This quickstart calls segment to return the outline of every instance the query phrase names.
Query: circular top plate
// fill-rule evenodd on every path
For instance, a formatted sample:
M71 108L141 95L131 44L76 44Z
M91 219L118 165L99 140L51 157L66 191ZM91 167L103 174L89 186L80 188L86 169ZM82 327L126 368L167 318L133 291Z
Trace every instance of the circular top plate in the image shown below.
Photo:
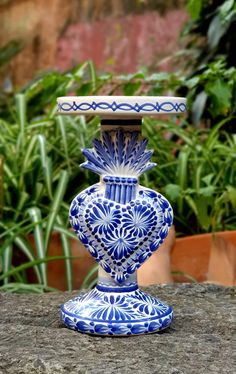
M151 116L166 113L166 114L173 113L182 113L186 111L186 99L181 97L155 96L70 96L66 97L59 97L57 100L59 114L65 114L98 115L104 118L140 118L147 115Z

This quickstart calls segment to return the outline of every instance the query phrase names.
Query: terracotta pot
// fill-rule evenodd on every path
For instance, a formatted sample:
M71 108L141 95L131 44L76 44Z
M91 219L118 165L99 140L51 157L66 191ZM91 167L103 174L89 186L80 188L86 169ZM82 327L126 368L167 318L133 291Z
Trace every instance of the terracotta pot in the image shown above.
M236 261L236 231L226 231L213 234L205 234L197 235L176 239L171 255L171 272L183 272L193 277L199 282L203 282L205 281L227 285L232 285L235 283ZM174 275L174 280L180 282L185 282L189 279L182 275Z
M211 246L212 234L203 234L201 235L194 235L176 239L175 244L171 253L171 271L174 273L180 272L185 273L200 282L206 281L207 277L208 266ZM189 280L186 276L182 275L177 275L173 275L175 281L180 282L185 282Z
M173 278L171 272L170 256L172 248L175 242L175 231L174 226L172 226L163 244L159 248L138 270L137 275L138 273L138 282L140 286L146 286L154 284L164 284L173 283Z
M189 276L200 282L206 282L217 283L225 285L234 285L236 277L236 231L226 231L213 234L206 234L196 235L175 239L175 232L173 227L167 238L161 247L142 266L138 271L138 281L141 286L156 284L178 282L187 282L191 281ZM72 255L76 258L72 260L73 284L73 289L79 289L85 277L96 262L93 258L80 242L76 239L71 239ZM49 286L62 290L67 290L65 271L65 265L63 260L56 260L48 263L48 282ZM58 256L63 255L61 247L60 236L58 233L53 233L48 252L48 256ZM35 276L30 272L30 282L36 282ZM33 238L29 239L32 243Z
M73 289L79 289L82 284L84 279L90 270L94 265L96 263L94 259L80 242L78 239L71 239L71 256L76 257L70 261L72 261L73 283ZM55 288L63 291L67 290L67 286L65 270L65 264L64 260L54 260L47 263L47 267L48 285ZM63 254L61 246L60 234L55 231L52 235L49 245L48 252L48 256L62 256ZM31 268L28 278L31 283L36 282L37 281L34 273ZM33 246L34 241L33 236L30 236L29 240Z

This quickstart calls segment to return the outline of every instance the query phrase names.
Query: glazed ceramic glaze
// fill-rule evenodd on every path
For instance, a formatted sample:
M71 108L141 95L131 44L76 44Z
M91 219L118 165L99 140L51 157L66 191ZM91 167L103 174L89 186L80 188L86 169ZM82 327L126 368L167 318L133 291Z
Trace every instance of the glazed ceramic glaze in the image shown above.
M94 289L67 302L61 307L62 320L67 327L82 332L98 335L133 335L151 333L162 330L169 326L173 317L172 308L138 289L136 271L158 248L163 242L167 235L173 219L172 209L166 198L157 192L139 185L138 177L155 166L150 160L153 152L147 149L147 140L141 138L141 118L145 115L156 115L160 113L181 113L185 111L186 105L185 99L170 97L153 97L95 96L91 97L66 97L58 98L58 112L67 114L96 115L101 115L101 138L93 140L93 148L83 150L86 161L80 166L100 175L100 182L79 193L72 202L70 210L70 218L71 224L79 239L99 264L98 282Z

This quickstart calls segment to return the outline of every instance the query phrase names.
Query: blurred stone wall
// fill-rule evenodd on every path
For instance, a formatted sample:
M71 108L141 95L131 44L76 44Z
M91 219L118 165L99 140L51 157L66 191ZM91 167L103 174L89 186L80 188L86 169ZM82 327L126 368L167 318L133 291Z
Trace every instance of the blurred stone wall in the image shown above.
M187 17L184 6L185 1L171 0L167 1L161 0L0 0L0 46L4 46L12 40L22 41L23 49L8 65L1 69L1 75L9 78L16 84L21 85L42 71L54 68L66 69L89 58L93 60L99 70L123 72L131 72L143 65L155 67L158 61L169 55L173 51L178 49L178 36L181 28ZM163 69L171 68L166 61L162 65Z

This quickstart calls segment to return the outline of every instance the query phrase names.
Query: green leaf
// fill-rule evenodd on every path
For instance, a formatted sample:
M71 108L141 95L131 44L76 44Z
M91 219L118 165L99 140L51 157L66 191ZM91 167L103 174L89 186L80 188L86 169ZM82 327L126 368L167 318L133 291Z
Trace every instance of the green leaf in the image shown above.
M199 223L201 226L205 231L209 231L212 221L211 212L212 214L211 210L209 213L210 208L212 208L212 202L214 201L213 197L211 200L209 197L210 196L205 196L201 195L197 200L196 198L196 204L198 208L198 217Z
M5 249L2 256L2 272L5 273L9 271L11 267L12 259L12 245L8 245ZM4 283L5 285L9 283L9 277L5 277L4 279Z
M42 227L41 222L42 224L42 218L40 209L36 207L33 207L27 210L30 216L31 220L34 224L34 236L35 246L38 258L41 259L45 258L46 254L46 251L44 245L44 241ZM47 271L45 263L41 263L39 266L42 278L43 284L45 286L47 286Z
M5 279L7 277L13 276L20 272L21 272L36 265L38 265L42 263L46 263L52 261L59 260L63 260L66 258L63 256L53 256L49 257L45 257L44 259L39 259L28 262L27 262L12 269L1 275L0 276L0 281Z
M206 186L208 187L203 187L199 189L200 196L201 195L207 197L213 196L215 192L215 190L216 190L214 186Z
M20 195L17 206L16 207L16 211L14 217L14 221L18 221L17 220L20 214L22 214L22 212L23 208L26 203L30 198L30 195L23 190L20 194Z
M50 199L52 199L52 175L50 158L48 157L47 156L46 140L44 135L37 135L38 140L40 149L40 159L43 171L44 178L47 189L48 194Z
M184 197L187 202L189 206L192 210L197 218L198 216L198 208L196 203L190 196L186 194Z
M23 162L22 169L21 171L23 175L29 168L32 162L32 154L35 149L37 142L37 136L33 136L31 140L29 142L27 148L25 152Z
M93 92L95 92L97 87L97 78L96 71L94 63L90 60L87 62L89 67L91 79L92 86Z
M16 282L12 282L10 283L9 283L0 287L0 291L4 292L19 293L40 293L40 294L44 292L58 292L58 289L50 287L47 287L43 285L39 284L28 284Z
M187 9L192 19L195 20L199 17L201 12L202 6L202 0L188 0L187 7Z
M164 187L165 194L173 201L175 201L179 198L181 194L181 187L179 185L175 184L169 184Z
M14 184L14 187L18 188L18 183L15 175L8 165L7 164L6 162L3 162L3 170L6 174L9 179L9 180L12 184L13 186ZM10 186L10 183L9 184Z
M177 170L178 180L179 184L182 189L185 189L187 185L187 181L188 175L187 169L189 154L189 149L187 148L182 148L179 153L178 158Z
M5 64L9 63L12 58L20 52L23 46L22 41L18 40L12 40L6 45L0 48L0 66L2 66Z
M26 118L26 96L23 94L17 94L16 97L16 108L19 125L20 129L17 141L17 153L21 150L22 153L24 146L25 142L25 138Z
M224 34L226 30L225 26L222 23L220 15L217 13L215 17L212 20L208 29L207 35L208 37L208 43L209 45L212 49L215 48L218 44L221 38Z
M177 171L177 180L179 184L181 190L184 191L187 185L188 181L188 165L189 151L186 147L181 149L178 156ZM178 199L178 208L181 213L183 212L183 201L184 203L183 197L181 194Z
M233 7L235 3L235 0L227 0L225 1L224 1L222 5L220 7L220 14L222 18L226 17L229 12Z
M29 243L20 235L18 233L15 237L13 233L12 239L13 241L16 245L26 256L31 262L32 263L35 261L35 256L34 258L33 250ZM42 283L41 275L38 267L34 265L37 265L38 264L33 264L33 268L38 279L39 283Z
M214 175L215 174L211 173L207 175L206 175L202 178L201 179L208 187L212 181L212 180L214 176Z
M60 130L61 136L62 141L67 165L69 172L71 172L71 168L69 154L68 148L69 150L68 142L68 138L66 132L66 118L63 116L57 116L56 121L58 125Z
M72 266L71 261L69 257L71 256L71 248L70 241L68 238L67 234L64 233L62 229L60 232L60 234L61 240L63 253L66 258L67 256L67 259L65 259L66 279L67 279L67 288L70 292L73 288L73 277ZM62 219L58 214L56 221L57 219L58 224L62 226L62 228L64 223Z
M221 79L218 79L213 82L208 82L206 86L206 90L211 98L211 104L210 108L209 108L213 116L222 115L226 115L229 110L231 106L231 102L232 94L231 88L228 83L227 83Z
M132 82L126 83L123 87L123 91L125 95L130 96L134 95L137 92L141 85L141 84L140 80L139 82Z
M65 235L69 238L73 239L77 239L77 237L74 232L70 229L66 228L63 226L59 225L55 223L54 226L54 230L59 232L60 233Z
M4 188L3 181L4 183L3 176L3 165L4 161L3 156L0 155L0 219L2 219L3 215L3 210L4 194Z
M196 97L192 105L192 116L193 124L197 125L199 122L201 118L205 108L208 96L205 91L201 91Z
M81 286L81 289L89 289L93 287L96 283L97 280L98 264L95 264L90 270L84 279L84 280Z
M58 183L57 188L53 197L52 202L50 209L50 214L48 218L48 221L45 234L45 250L49 249L48 248L49 241L54 224L56 220L57 215L60 209L61 205L66 189L69 177L67 171L63 170L62 170L60 174L60 177Z
M191 275L185 272L181 271L172 271L171 274L175 276L183 276L189 280L194 283L198 283L197 282L196 278L195 278Z
M232 186L226 186L227 194L228 198L232 205L235 210L236 208L236 188Z

